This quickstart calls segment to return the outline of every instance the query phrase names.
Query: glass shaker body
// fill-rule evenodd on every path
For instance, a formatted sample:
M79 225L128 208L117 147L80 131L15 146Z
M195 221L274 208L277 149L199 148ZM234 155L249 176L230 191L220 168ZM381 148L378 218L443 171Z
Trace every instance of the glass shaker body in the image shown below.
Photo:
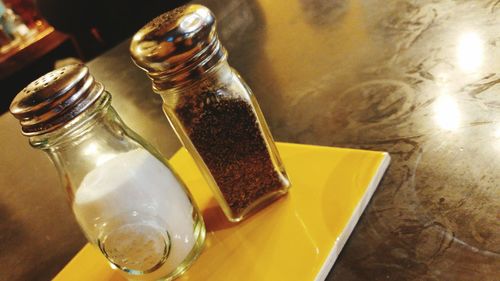
M187 86L176 87L159 92L164 102L163 109L177 135L193 157L212 190L219 204L230 221L239 221L248 215L272 202L279 197L287 193L290 184L271 134L255 97L249 88L234 69L223 59L201 77L193 81Z
M124 124L111 105L111 95L103 90L98 97L84 110L56 129L45 133L27 134L31 145L46 152L58 170L61 181L68 195L70 205L79 224L88 240L99 248L113 266L121 270L128 280L145 280L172 279L183 273L199 254L202 248L205 236L205 230L202 217L183 183L166 161L158 152Z

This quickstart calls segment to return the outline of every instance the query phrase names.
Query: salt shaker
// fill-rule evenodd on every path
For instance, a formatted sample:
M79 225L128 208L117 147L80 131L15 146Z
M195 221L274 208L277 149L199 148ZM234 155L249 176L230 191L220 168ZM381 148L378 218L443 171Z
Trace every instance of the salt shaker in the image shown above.
M184 6L159 16L146 25L135 34L130 46L130 50L133 61L146 72L152 81L154 91L162 96L164 113L183 144L191 154L212 190L215 197L229 220L236 222L287 193L290 183L268 127L254 95L239 75L227 62L227 53L218 39L214 15L207 7L193 4Z
M90 242L97 246L113 266L121 270L127 279L134 280L145 280L172 279L184 272L201 251L205 236L205 230L202 217L183 183L166 161L158 152L124 124L111 105L111 97L102 84L96 81L85 65L71 65L48 73L30 84L17 95L10 106L11 113L20 121L23 134L28 137L31 145L46 152L58 170L62 184L68 195L70 204L79 225Z

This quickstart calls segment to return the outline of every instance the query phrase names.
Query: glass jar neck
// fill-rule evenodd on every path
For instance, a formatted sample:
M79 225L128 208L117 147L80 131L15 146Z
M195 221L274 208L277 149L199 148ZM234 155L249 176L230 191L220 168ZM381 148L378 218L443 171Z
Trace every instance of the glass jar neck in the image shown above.
M228 83L232 76L232 69L225 58L219 61L211 68L197 75L185 80L183 83L175 84L177 83L165 84L161 87L157 87L158 83L154 82L153 89L157 94L181 94L184 92L194 88L199 88L205 85L209 85L222 84Z
M69 196L71 203L76 190L80 185L85 176L101 165L121 154L144 147L141 143L142 140L125 125L111 105L111 96L108 92L104 92L94 104L73 120L55 131L38 136L34 136L30 138L30 144L34 147L43 150L47 154L58 171L62 183Z
M97 122L109 122L109 118L104 118L110 108L111 102L111 95L106 91L104 91L101 96L97 99L93 105L92 105L79 115L63 126L51 132L39 135L31 136L29 139L30 145L35 148L45 150L54 150L65 147L67 144L73 145L78 142L78 138L82 136L87 132L90 131Z

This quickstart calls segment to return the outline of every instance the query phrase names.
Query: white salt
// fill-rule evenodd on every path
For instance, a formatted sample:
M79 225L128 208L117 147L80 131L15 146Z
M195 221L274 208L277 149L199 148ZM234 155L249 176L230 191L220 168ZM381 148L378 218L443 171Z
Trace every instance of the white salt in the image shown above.
M99 166L86 175L75 194L73 208L77 219L90 241L101 243L101 248L107 253L108 259L120 267L140 271L153 271L165 256L166 245L165 240L170 240L170 252L167 259L160 269L165 275L176 268L189 254L195 243L193 220L192 216L193 208L184 190L170 170L162 163L148 152L142 149L139 149L120 154Z

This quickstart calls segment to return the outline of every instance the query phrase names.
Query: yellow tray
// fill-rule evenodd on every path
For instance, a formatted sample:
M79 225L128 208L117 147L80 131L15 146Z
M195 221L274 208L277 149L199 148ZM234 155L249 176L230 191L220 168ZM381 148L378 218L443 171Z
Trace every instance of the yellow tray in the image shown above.
M169 160L190 189L196 201L202 210L207 227L207 240L202 254L180 280L253 280L324 280L348 238L376 188L390 161L389 154L381 152L292 144L278 143L278 148L292 182L292 187L288 195L239 224L229 224L218 208L208 188L194 162L185 149L180 150ZM110 268L106 260L96 248L87 244L55 278L56 281L112 281L125 280L119 273Z

